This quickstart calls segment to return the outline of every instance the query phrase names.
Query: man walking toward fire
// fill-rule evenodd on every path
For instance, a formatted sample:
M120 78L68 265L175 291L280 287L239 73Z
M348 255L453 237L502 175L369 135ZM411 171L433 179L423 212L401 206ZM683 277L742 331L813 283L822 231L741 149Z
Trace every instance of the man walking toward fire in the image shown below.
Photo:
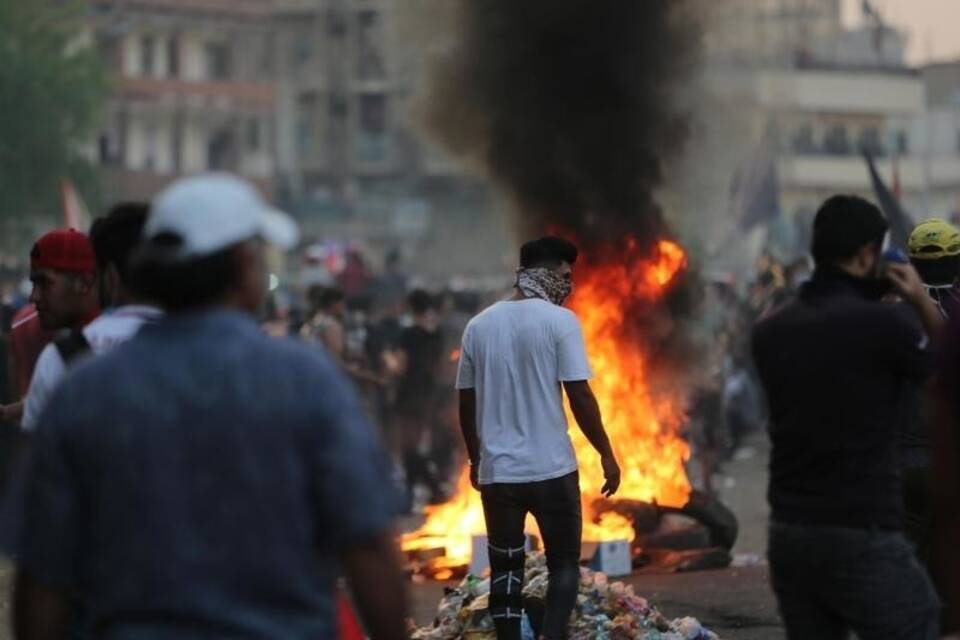
M577 424L600 455L606 482L601 492L607 497L617 492L621 472L603 426L599 407L587 381L592 377L577 316L561 306L572 290L572 269L578 254L576 247L561 238L545 237L522 246L515 296L488 308L469 323L463 337L458 378L460 422L469 455L473 485L481 492L487 528L491 575L490 611L496 626L498 640L521 639L522 598L525 552L524 521L528 512L536 518L543 538L549 571L549 585L540 637L550 640L566 639L567 626L578 591L582 520L577 460L568 434L561 387L566 390Z
M815 218L812 245L816 271L797 299L757 324L753 336L754 357L769 402L771 450L769 497L772 509L769 545L771 578L790 640L845 639L851 630L864 640L925 640L936 637L939 604L931 583L901 531L904 515L902 483L898 462L903 394L910 385L921 382L933 372L934 359L929 344L939 338L944 320L912 265L881 262L881 249L888 226L878 208L863 199L840 195L825 202ZM880 301L892 289L918 311L925 334L894 306Z

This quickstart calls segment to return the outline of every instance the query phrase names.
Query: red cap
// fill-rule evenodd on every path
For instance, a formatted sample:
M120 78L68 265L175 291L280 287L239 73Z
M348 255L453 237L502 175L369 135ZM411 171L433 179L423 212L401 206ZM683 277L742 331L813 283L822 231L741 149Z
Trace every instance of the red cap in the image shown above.
M31 269L50 269L75 272L91 272L96 270L96 261L92 243L87 235L74 229L53 231L44 235L35 243L31 252Z

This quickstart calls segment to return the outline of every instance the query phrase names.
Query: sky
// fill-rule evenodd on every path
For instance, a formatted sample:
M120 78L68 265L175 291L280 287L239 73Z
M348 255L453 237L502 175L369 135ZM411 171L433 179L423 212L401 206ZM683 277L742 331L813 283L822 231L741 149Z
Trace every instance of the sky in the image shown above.
M913 64L921 64L926 62L960 58L960 0L871 0L874 4L893 26L906 29L910 35L908 55L909 62ZM860 23L862 17L861 0L844 0L845 21L852 26Z

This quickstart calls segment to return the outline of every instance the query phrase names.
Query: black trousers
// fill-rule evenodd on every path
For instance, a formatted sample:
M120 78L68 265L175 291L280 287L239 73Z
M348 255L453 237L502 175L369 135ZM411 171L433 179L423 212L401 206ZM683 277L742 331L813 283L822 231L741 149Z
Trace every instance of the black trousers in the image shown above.
M779 524L775 523L770 528L769 551L771 578L789 640L846 640L852 631L862 640L936 640L940 605L929 577L917 561L911 547L902 534L893 531Z
M521 636L522 595L525 553L524 523L528 512L534 516L541 531L549 572L549 585L540 634L550 640L566 639L570 615L575 604L579 585L579 564L581 548L582 518L578 472L558 478L535 483L483 485L481 491L489 544L491 575L490 611L496 625L498 640L519 640Z

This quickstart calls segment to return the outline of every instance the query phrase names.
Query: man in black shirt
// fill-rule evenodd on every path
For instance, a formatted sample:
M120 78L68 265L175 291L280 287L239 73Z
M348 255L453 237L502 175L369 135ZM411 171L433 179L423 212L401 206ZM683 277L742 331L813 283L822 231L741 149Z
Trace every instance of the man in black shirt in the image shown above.
M881 249L888 226L878 208L858 197L836 196L822 205L814 224L812 251L817 269L796 300L757 324L753 336L754 358L769 402L772 448L769 495L772 511L769 553L773 585L790 640L846 638L851 630L864 639L935 639L939 604L929 580L902 534L903 501L897 451L904 388L929 377L934 365L929 345L942 329L942 318L910 264L881 264ZM891 287L917 310L926 332L919 330L894 307L880 300Z
M431 504L443 499L441 483L428 458L421 449L426 435L431 432L436 419L438 392L438 377L442 367L443 347L443 337L437 327L434 297L426 291L417 288L407 298L414 324L403 330L400 339L400 346L403 356L403 372L398 382L396 410L400 431L403 461L407 477L408 490L412 496L415 485L422 483L428 487Z

